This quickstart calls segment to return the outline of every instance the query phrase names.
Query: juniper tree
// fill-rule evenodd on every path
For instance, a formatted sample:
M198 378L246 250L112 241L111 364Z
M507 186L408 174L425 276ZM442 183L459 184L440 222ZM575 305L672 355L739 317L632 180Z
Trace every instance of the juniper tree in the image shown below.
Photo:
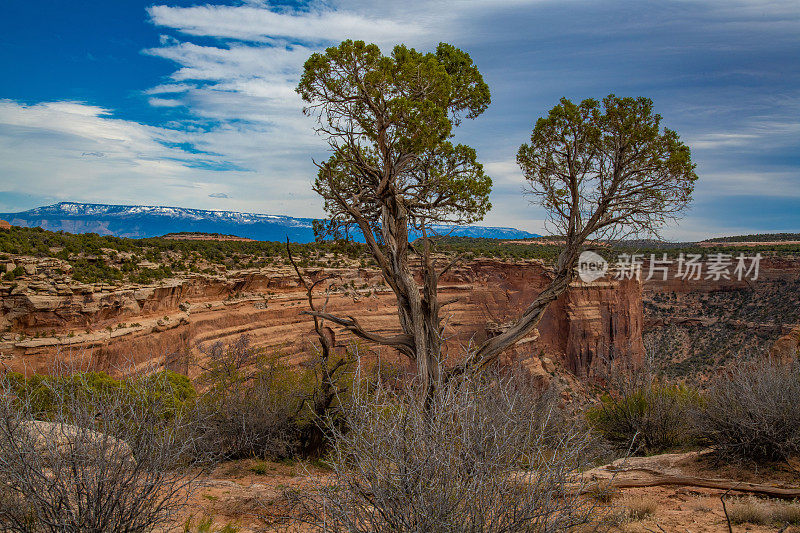
M522 144L517 155L517 161L525 176L528 190L534 201L545 208L551 232L564 237L564 246L557 260L551 281L510 328L479 346L455 372L484 367L538 324L548 304L567 290L575 275L575 268L582 248L587 240L611 241L630 236L656 236L665 223L676 219L689 205L697 176L688 146L682 143L675 131L661 127L662 116L654 113L652 100L645 98L619 98L612 94L602 100L586 99L577 105L564 97L544 118L538 119L528 144Z
M437 382L443 340L437 286L444 267L433 260L430 240L432 224L465 224L481 220L491 206L488 196L492 185L471 147L452 143L453 130L463 118L476 118L490 103L490 90L468 54L448 44L440 43L434 52L424 53L400 45L384 56L376 45L349 40L308 58L297 90L307 105L305 112L317 118L317 130L329 143L332 156L319 166L314 190L322 196L328 219L322 229L325 234L360 231L385 280L396 295L401 332L393 336L380 336L356 319L323 314L325 318L344 327L364 339L395 348L415 362L422 382L427 385ZM410 254L418 253L421 264L421 286L415 279ZM418 249L410 243L411 231L422 237Z
M443 42L433 52L424 53L399 45L387 56L376 46L359 41L346 41L308 58L297 91L306 103L305 113L317 118L316 130L328 141L332 156L319 165L314 189L323 199L328 219L316 228L322 235L361 233L370 252L397 299L400 331L392 336L380 335L357 319L311 310L311 314L338 324L363 339L394 348L415 362L427 398L436 382L484 367L536 326L548 304L569 287L581 247L588 238L625 233L655 232L661 224L678 215L688 204L696 177L688 149L673 131L660 128L661 117L653 113L651 100L609 97L602 102L586 100L577 105L565 99L535 125L530 144L521 146L517 158L535 197L546 208L556 229L565 236L565 246L556 264L553 279L511 328L478 346L444 376L440 376L443 332L437 289L439 277L453 265L438 265L433 257L430 237L434 224L466 224L481 220L490 208L491 179L486 176L473 148L452 142L453 130L465 118L476 119L490 104L490 90L468 54ZM421 236L416 247L410 240L414 234ZM418 264L412 264L411 255L418 256ZM417 267L421 284L414 278Z

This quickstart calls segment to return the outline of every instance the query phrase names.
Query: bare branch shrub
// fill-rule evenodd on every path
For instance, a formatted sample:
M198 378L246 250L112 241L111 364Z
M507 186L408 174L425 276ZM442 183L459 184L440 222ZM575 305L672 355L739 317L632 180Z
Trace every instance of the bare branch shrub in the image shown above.
M199 382L207 388L197 403L195 413L201 429L199 440L205 450L226 459L249 457L285 457L292 454L297 445L298 431L296 419L303 402L297 374L281 364L277 357L270 357L251 346L249 337L243 335L235 342L228 345L216 343L205 353L207 360Z
M697 431L702 437L707 438L723 459L748 459L758 461L770 461L785 460L800 452L800 364L783 365L767 360L735 365L712 381L704 407L697 413Z
M382 387L366 391L358 389L344 412L347 430L331 426L330 483L312 493L290 494L304 512L302 520L323 531L471 532L543 532L560 531L601 520L597 502L581 494L579 469L586 459L587 433L573 428L557 406L554 393L539 394L509 378L485 375L439 385L427 408L418 402L418 386L392 391Z
M150 531L168 522L184 502L194 475L192 432L181 409L177 409L166 375L127 379L122 383L107 378L104 387L97 387L97 373L42 378L31 388L17 376L3 376L0 380L0 530L16 532L137 532ZM44 395L48 403L40 403Z

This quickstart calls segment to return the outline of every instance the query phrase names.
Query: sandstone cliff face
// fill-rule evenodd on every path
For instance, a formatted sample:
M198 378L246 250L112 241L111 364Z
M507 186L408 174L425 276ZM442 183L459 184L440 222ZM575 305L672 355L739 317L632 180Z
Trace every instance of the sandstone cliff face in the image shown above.
M189 360L200 355L200 348L218 341L231 342L243 333L251 336L254 345L282 352L290 362L299 362L309 354L312 329L310 319L300 313L306 307L305 296L288 268L268 271L239 272L227 278L197 276L148 287L122 287L98 286L80 291L9 291L1 294L0 319L12 333L5 335L0 350L10 368L43 368L56 357L75 359L102 369L133 365L162 365L189 373ZM511 355L530 367L540 369L543 356L580 375L590 375L604 360L625 357L637 362L643 357L641 286L636 280L576 284L549 307L537 330L517 344ZM454 270L441 280L441 300L457 300L443 309L448 334L447 355L452 361L464 356L466 347L496 333L521 313L549 280L548 269L539 262L505 262L493 260L474 260ZM398 326L393 294L384 287L377 271L365 269L313 271L310 275L338 275L342 284L358 288L333 294L328 308L334 313L357 316L367 327L382 332L390 332ZM337 341L344 345L352 339L345 334L339 334Z
M800 324L800 257L765 257L761 260L758 280L709 280L704 274L700 280L684 280L676 277L675 269L670 270L668 280L655 279L643 282L644 328L645 339L666 372L673 376L701 380L731 359L749 356L765 356L777 339Z
M628 358L635 365L643 359L641 282L635 280L601 281L588 284L578 281L574 282L568 291L549 306L536 330L526 339L518 343L513 353L520 358L543 355L554 357L561 361L567 369L580 376L590 375L604 362L620 357ZM457 314L457 321L466 322L465 317L472 316L472 324L462 324L461 342L472 336L479 341L515 320L550 281L549 269L537 262L514 265L503 264L501 269L496 261L478 260L443 280L445 284L453 279L472 283L466 306Z

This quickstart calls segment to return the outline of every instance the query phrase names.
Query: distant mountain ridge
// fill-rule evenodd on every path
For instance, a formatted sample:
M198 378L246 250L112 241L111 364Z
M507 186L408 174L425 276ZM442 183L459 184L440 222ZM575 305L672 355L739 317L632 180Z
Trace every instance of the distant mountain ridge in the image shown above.
M274 215L218 210L206 210L176 207L158 206L95 204L73 202L62 202L17 213L0 213L0 217L13 225L31 227L37 226L52 231L64 231L72 233L94 233L133 238L156 237L171 233L189 232L216 233L267 241L281 241L287 238L294 242L310 242L314 240L313 219ZM522 230L504 227L462 226L434 226L437 232L460 236L517 239L539 236Z

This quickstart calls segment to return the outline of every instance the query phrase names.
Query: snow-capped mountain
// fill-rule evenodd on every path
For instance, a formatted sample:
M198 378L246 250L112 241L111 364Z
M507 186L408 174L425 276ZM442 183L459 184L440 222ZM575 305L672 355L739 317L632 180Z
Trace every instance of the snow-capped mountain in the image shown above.
M285 240L287 236L294 242L313 242L313 219L230 211L192 209L188 208L157 206L133 206L61 202L16 213L0 213L0 218L18 226L38 226L48 230L75 233L93 232L104 235L137 238L160 236L168 233L187 232L197 232L227 234L259 240L277 241ZM461 236L517 239L537 236L530 233L512 228L474 226L442 227L436 228L440 233Z

